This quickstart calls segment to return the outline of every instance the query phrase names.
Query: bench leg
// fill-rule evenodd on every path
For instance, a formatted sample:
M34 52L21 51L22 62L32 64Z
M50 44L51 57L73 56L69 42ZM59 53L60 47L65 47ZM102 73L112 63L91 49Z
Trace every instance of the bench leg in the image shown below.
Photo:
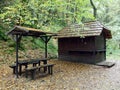
M53 66L48 66L48 74L51 74L52 76L53 72Z
M35 78L35 70L31 70L30 72L31 74L31 79L34 80ZM25 75L27 79L28 77L28 73L29 71L27 69L25 73L27 74Z
M47 60L46 60L42 62L44 63L42 64L47 64ZM44 67L44 71L46 72L47 71L47 67Z
M52 67L48 66L48 74L52 73L51 72L50 68Z
M39 60L38 66L40 66L40 62ZM40 67L39 70L40 72Z
M47 70L47 68L46 67L42 68L44 69L44 74Z
M25 67L26 68L29 66L26 64Z
M40 60L38 64L40 67Z
M31 70L31 79L34 80L35 78L35 70Z
M51 66L51 76L53 73L53 66Z
M38 63L33 63L33 67L36 67Z
M16 74L16 67L13 67L13 74Z
M20 64L19 67L19 74L21 77L22 71L22 64ZM27 64L24 64L25 68L25 69L29 66Z
M22 69L22 65L19 65L19 75L21 76Z
M25 73L26 78L28 78L28 70L26 70Z
M53 66L50 66L50 73L52 76L53 72Z

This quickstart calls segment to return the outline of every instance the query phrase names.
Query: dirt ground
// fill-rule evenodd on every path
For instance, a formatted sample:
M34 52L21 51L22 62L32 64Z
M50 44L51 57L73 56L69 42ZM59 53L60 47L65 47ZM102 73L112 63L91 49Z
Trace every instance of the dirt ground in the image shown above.
M12 69L8 67L10 66L7 64L1 64L0 67L0 90L120 90L120 60L114 60L113 62L117 63L112 67L111 68L107 68L100 66L91 65L78 63L64 61L58 60L51 60L47 63L52 63L56 64L53 69L53 75L48 75L36 77L36 79L34 80L32 80L29 78L26 79L24 75L24 74L17 79L16 80L16 76L12 74Z

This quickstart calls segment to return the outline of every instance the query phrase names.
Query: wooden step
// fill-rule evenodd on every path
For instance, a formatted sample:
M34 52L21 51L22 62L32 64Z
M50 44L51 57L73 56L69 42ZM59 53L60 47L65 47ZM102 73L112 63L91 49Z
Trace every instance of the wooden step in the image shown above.
M96 63L96 65L101 66L108 67L109 68L115 65L115 63L114 62L102 61L103 62Z

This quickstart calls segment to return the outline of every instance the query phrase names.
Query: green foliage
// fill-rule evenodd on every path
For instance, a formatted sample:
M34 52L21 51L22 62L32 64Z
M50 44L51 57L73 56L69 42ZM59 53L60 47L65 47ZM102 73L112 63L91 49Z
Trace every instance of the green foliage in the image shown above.
M103 0L99 1L97 5L98 13L98 20L100 21L111 30L112 34L112 40L108 40L107 43L107 48L108 46L107 51L108 51L107 54L113 54L120 51L120 26L119 28L120 24L120 19L119 21L120 13L120 5L119 7L120 0L115 0L117 1L111 0Z
M0 40L2 40L6 41L8 39L6 35L5 34L6 29L6 25L2 24L1 20L0 23Z
M6 6L1 10L2 14L0 14L1 19L5 21L3 22L11 25L15 25L16 24L28 26L36 28L41 28L41 26L45 25L49 26L50 25L57 24L62 25L77 22L82 22L80 21L84 18L93 19L93 17L92 15L89 11L90 7L84 7L88 5L87 0L84 1L80 0L74 0L76 1L68 0L52 0L54 1L48 0L47 1L39 0L21 0L23 1L19 0L15 1L13 0L13 4Z
M48 52L53 54L53 55L57 56L58 52L57 51L57 44L55 42L55 45L52 39L48 44Z
M32 45L33 49L42 48L40 49L44 50L44 43L41 39L37 39L33 38L32 43L33 43L33 47Z

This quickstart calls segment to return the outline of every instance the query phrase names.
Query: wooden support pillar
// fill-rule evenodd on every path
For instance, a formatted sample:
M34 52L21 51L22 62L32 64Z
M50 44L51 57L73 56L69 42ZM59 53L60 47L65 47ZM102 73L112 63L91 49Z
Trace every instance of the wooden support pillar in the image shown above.
M45 44L45 58L47 58L47 45L48 41L47 43L47 37L45 37L45 42L44 40Z
M45 36L40 38L44 41L45 45L45 58L47 58L47 45L52 36Z
M18 43L19 45L18 39L18 35L16 35L16 76L18 79L18 45L19 47Z
M104 60L106 60L106 38L104 36L104 50L105 48L104 56Z
M96 51L95 53L96 49L96 42L95 41L94 46L93 50L94 48L93 52L93 56L94 64L96 64ZM94 37L94 42L96 38L97 37Z
M18 79L18 52L20 41L22 36L18 35L17 34L15 39L16 43L16 76Z

